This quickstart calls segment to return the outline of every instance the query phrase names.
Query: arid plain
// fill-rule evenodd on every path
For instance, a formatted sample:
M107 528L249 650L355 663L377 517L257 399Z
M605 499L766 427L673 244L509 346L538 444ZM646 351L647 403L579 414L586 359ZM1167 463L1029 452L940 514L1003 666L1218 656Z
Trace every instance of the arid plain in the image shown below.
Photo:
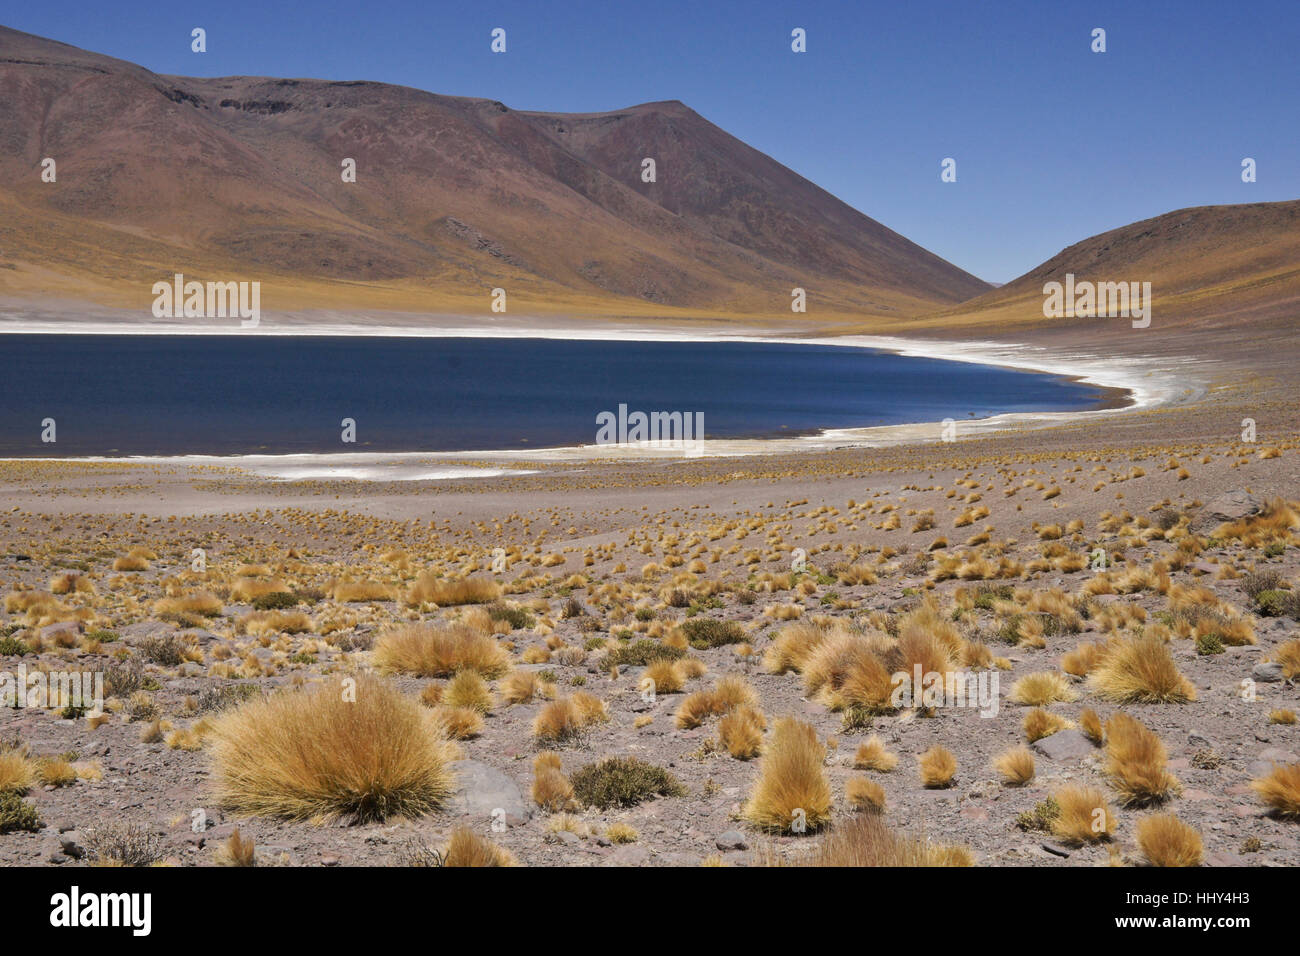
M674 101L569 117L370 83L174 77L0 28L0 179L21 184L0 191L0 322L7 330L79 331L147 324L150 283L177 270L253 277L267 286L262 334L421 325L435 301L441 322L488 326L488 288L510 285L517 326L813 338L886 334L919 350L1081 375L1134 390L1140 403L1068 416L915 425L802 445L714 446L702 457L570 452L427 456L427 468L489 468L504 474L436 480L383 480L422 459L378 464L374 480L278 479L240 458L217 463L14 459L0 461L0 674L103 674L105 707L0 709L0 863L26 865L1242 865L1300 865L1300 418L1295 330L1300 300L1300 202L1190 208L1093 236L996 290L860 214ZM1137 275L1153 286L1152 322L1042 318L1042 287L1069 274L1096 280ZM667 140L699 189L620 180L639 140ZM958 675L991 692L977 701L896 699L894 674ZM343 147L363 157L369 186L332 193ZM28 175L50 149L64 156L59 191ZM201 147L189 158L169 149L177 124ZM791 318L790 287L809 287L809 312Z

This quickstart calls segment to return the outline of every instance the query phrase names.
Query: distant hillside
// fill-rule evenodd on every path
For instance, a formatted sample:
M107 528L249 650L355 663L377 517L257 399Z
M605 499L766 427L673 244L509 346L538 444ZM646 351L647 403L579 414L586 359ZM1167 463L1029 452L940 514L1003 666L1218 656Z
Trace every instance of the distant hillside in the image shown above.
M490 100L449 97L379 83L257 78L200 79L155 75L141 67L0 27L0 293L94 299L147 308L151 283L179 271L196 278L261 279L264 308L365 307L487 313L491 288L506 288L511 309L630 314L785 314L795 285L808 289L810 314L900 317L945 309L991 287L872 220L673 100L606 113L569 115L516 111ZM57 159L58 183L40 182L41 160ZM357 183L341 182L342 159L356 159ZM656 160L657 183L640 181L645 156Z
M927 327L1039 327L1063 321L1043 318L1044 285L1073 273L1078 282L1151 282L1154 327L1271 327L1295 329L1300 326L1300 201L1187 208L1112 230L1078 242L1019 278L956 307L940 311L912 324Z

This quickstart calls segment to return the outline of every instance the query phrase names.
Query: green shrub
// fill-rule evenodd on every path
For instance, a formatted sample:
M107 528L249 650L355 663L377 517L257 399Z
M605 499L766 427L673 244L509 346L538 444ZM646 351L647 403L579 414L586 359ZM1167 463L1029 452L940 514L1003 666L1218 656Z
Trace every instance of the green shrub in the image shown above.
M610 651L607 663L622 666L644 666L656 660L676 660L686 655L683 649L671 647L649 639L641 639L628 646L616 648Z
M257 610L273 610L284 609L296 606L299 602L298 596L292 593L283 591L273 591L255 597L252 602L252 606Z
M698 618L684 622L682 627L691 646L697 649L703 649L744 642L746 638L745 630L736 621L725 621L709 618Z
M17 794L11 791L2 791L0 795L0 835L19 831L36 832L42 828L43 824L35 807L25 801Z
M1196 649L1198 654L1204 656L1216 655L1224 653L1224 646L1220 635L1213 633L1199 635L1196 640Z
M584 804L607 810L613 807L630 807L657 796L682 796L686 790L674 776L662 768L634 758L613 757L585 766L572 775L571 780L575 794Z
M30 646L26 642L8 635L0 639L0 656L25 656L32 653Z

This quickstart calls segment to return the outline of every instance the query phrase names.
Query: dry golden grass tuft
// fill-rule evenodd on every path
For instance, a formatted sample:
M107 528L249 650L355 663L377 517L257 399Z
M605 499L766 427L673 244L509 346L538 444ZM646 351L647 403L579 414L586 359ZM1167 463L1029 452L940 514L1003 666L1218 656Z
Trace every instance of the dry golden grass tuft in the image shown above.
M439 705L431 711L434 724L445 737L452 740L464 740L478 736L484 728L484 718L479 711L466 707Z
M1094 744L1100 746L1104 738L1104 729L1100 718L1096 711L1090 708L1084 708L1079 714L1079 724L1081 732Z
M781 832L813 832L830 821L831 790L822 766L826 753L813 727L792 717L783 717L776 722L760 763L760 776L742 812L743 817L760 829Z
M507 703L514 704L526 703L533 700L552 696L554 692L554 685L544 680L535 671L517 670L506 675L498 686L500 694Z
M1072 650L1064 655L1061 660L1061 669L1069 674L1081 677L1087 677L1097 665L1104 654L1105 644L1096 642L1081 642Z
M639 835L635 828L625 823L616 822L610 824L605 831L605 837L616 845L627 844L635 842Z
M1138 821L1136 835L1138 846L1151 864L1160 867L1193 867L1201 865L1204 855L1202 839L1197 830L1170 813L1149 815Z
M741 676L730 675L718 681L713 688L688 695L679 706L674 717L676 726L681 729L692 729L699 726L709 717L725 715L742 706L758 709L758 694Z
M1196 691L1190 681L1180 673L1165 643L1153 637L1118 637L1111 640L1101 660L1091 673L1090 682L1099 695L1105 699L1121 703L1182 703L1196 700Z
M883 741L878 735L874 734L859 746L854 758L853 765L856 769L871 770L881 772L888 772L897 767L898 755L888 751Z
M240 828L236 826L228 839L218 846L215 856L217 865L228 867L250 867L256 865L255 842L253 838L244 838L241 834Z
M204 617L217 617L222 613L223 607L222 601L209 591L201 590L189 595L164 598L154 604L154 613L159 616L172 615L196 615Z
M741 704L723 716L719 724L719 740L733 757L742 760L751 759L759 754L766 725L766 721L761 711L747 704Z
M423 572L412 584L405 594L404 601L409 606L418 606L422 604L435 604L441 606L453 606L490 603L502 597L502 588L496 581L486 578L469 578L449 580L440 579L431 572Z
M1000 774L1005 785L1017 787L1026 785L1033 779L1035 772L1035 761L1032 753L1026 746L1022 745L1005 751L996 758L993 763L994 767Z
M607 710L603 702L590 694L580 691L568 697L561 697L545 705L534 718L532 729L534 737L541 743L563 743L579 737L589 728L608 719Z
M654 692L667 694L678 693L682 690L685 682L684 670L678 661L660 659L649 662L643 673L642 681L648 680L654 682L651 686Z
M939 745L934 745L917 757L922 785L928 789L945 789L952 785L957 769L956 757L949 750Z
M1138 720L1124 713L1116 713L1108 719L1105 726L1106 770L1124 805L1147 805L1168 799L1180 790L1179 781L1167 769L1167 752L1160 738Z
M468 826L460 826L453 830L447 847L443 855L443 867L515 867L519 864L513 855L491 841L475 833Z
M443 688L442 703L448 706L467 708L485 715L491 711L493 704L492 694L486 682L477 671L467 669L458 671Z
M377 643L374 652L374 663L383 671L408 673L423 677L448 676L458 671L473 670L488 680L499 678L510 668L509 654L492 637L461 622L438 626L415 624L401 626L383 635Z
M309 691L285 691L268 698L247 702L219 717L209 731L219 800L239 813L295 819L332 819L344 816L366 821L398 816L417 816L441 807L452 792L449 745L433 732L424 709L375 677L355 677L355 685L336 680Z
M1104 792L1099 788L1078 784L1071 784L1062 788L1053 796L1061 811L1052 824L1052 831L1058 838L1071 845L1102 842L1110 839L1117 823L1107 803Z
M390 586L378 581L341 581L336 583L330 591L331 597L336 601L343 603L377 602L390 601L394 599L394 589Z
M1283 676L1288 679L1300 678L1300 639L1293 639L1278 646L1273 655L1273 660L1281 664L1283 669Z
M33 784L36 778L35 767L23 751L17 748L0 750L0 793L12 792L21 793L27 791Z
M1033 742L1073 726L1070 721L1042 708L1036 708L1026 714L1022 723L1022 727L1029 742Z
M966 847L932 844L923 838L894 832L879 814L860 814L830 831L822 841L817 851L806 865L817 867L961 867L974 865L970 852Z
M531 792L534 802L550 812L559 812L574 808L576 804L573 787L567 776L563 773L560 754L550 751L543 751L533 760L534 778Z
M1013 702L1029 706L1041 706L1055 702L1069 702L1075 700L1077 695L1066 679L1056 672L1037 672L1025 676L1016 681L1011 690L1010 697Z
M1264 777L1251 781L1251 787L1265 804L1278 815L1290 819L1300 819L1300 763L1285 765L1274 765L1269 774Z
M860 812L883 813L885 808L886 796L883 786L866 777L855 777L849 779L846 784L845 791L846 799L851 808Z

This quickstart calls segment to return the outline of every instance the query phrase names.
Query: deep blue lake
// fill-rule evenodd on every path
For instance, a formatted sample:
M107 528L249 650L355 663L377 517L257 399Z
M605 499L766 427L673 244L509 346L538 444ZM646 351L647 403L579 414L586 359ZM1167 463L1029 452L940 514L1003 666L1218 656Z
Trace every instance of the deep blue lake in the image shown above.
M1054 376L840 347L784 344L576 341L538 339L225 336L53 335L0 334L0 457L29 457L523 449L594 443L598 412L628 410L703 412L707 438L760 438L814 433L823 429L981 417L1004 412L1080 410L1097 407L1107 398L1096 388ZM343 418L356 420L356 444L341 442ZM55 443L42 442L42 421L55 419Z

